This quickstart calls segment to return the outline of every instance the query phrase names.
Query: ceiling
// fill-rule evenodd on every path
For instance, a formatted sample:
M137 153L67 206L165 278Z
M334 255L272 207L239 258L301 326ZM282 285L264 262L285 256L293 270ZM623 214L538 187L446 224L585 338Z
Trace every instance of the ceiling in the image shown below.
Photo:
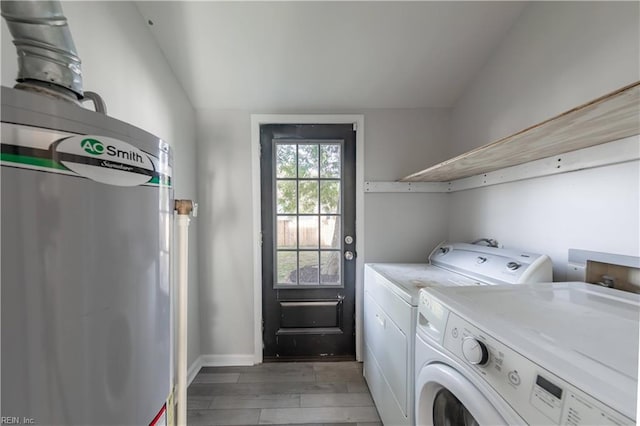
M524 2L423 2L339 1L247 2L139 1L137 5L149 27L194 106L198 108L248 109L257 111L340 110L359 108L411 108L452 106L480 69L524 8Z

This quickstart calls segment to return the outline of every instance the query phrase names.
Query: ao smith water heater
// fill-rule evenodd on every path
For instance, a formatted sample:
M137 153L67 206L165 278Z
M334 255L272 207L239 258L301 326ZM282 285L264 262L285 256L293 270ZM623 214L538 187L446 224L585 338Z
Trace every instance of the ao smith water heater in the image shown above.
M174 210L172 183L172 148L164 141L133 126L79 106L86 97L94 101L97 112L105 109L97 96L82 91L80 65L62 10L57 2L2 2L2 12L18 50L20 69L17 88L2 87L1 134L1 340L1 416L5 419L51 425L165 425L171 415L172 382L170 329L171 277L171 245Z

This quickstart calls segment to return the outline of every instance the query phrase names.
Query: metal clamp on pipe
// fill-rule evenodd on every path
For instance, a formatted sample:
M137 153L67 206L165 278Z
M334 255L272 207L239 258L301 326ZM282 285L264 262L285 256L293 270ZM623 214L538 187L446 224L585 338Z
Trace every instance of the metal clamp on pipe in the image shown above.
M174 210L180 215L189 215L194 209L194 204L192 200L175 200Z

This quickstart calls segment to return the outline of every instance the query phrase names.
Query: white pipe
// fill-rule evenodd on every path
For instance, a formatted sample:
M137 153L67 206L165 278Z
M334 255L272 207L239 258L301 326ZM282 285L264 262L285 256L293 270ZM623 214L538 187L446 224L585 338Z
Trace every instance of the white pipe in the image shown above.
M188 214L177 214L176 218L177 224L177 233L176 237L177 245L177 269L178 305L177 319L178 323L177 344L178 351L177 356L177 426L187 426L187 341L188 285L188 231L190 219Z

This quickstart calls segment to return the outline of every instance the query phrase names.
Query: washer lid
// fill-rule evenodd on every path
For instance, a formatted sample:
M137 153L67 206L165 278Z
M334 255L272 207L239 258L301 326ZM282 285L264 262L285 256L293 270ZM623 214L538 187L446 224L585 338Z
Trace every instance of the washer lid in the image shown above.
M423 263L372 263L367 265L393 285L392 290L397 294L405 301L413 306L417 306L419 299L419 291L423 288L438 286L470 286L481 285L481 282L435 266Z

